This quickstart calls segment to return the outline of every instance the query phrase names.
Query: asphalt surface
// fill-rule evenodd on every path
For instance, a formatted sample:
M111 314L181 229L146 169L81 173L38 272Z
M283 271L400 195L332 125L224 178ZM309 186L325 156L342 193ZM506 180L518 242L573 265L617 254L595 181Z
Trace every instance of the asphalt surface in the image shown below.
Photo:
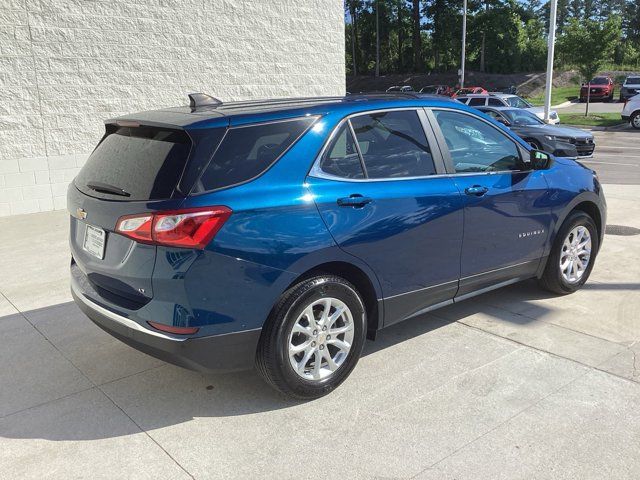
M605 184L610 224L629 228L610 228L588 284L576 294L559 297L541 291L533 281L513 285L390 327L365 346L365 354L348 380L334 393L314 402L293 402L276 394L253 372L205 376L160 362L124 345L92 324L71 301L68 284L67 213L59 211L0 219L0 478L15 479L158 479L254 479L405 479L464 480L526 479L637 480L640 476L640 325L640 185ZM597 163L602 177L632 184L640 153L637 132L598 132Z
M621 113L623 107L623 103L617 101L617 96L615 102L609 102L595 101L589 103L589 113ZM556 109L560 114L565 113L584 113L586 108L586 103L577 102L565 107Z
M621 184L640 185L640 131L627 126L622 130L593 131L596 147L593 158L580 160L586 165L596 171L601 182L607 184Z

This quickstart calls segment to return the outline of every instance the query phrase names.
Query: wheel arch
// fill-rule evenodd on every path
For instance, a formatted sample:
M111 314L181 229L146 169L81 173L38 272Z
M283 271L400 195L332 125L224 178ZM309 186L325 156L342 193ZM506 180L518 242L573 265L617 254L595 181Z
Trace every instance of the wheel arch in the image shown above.
M297 276L287 287L287 290L299 282L317 275L335 275L345 279L354 285L362 297L364 303L367 316L367 338L372 340L375 339L376 333L383 325L383 302L379 300L378 289L376 288L377 278L372 279L370 274L360 267L352 263L342 260L336 260L334 261L329 261L313 266Z
M606 213L602 210L600 197L595 192L585 192L578 196L563 209L563 213L559 216L554 228L553 235L550 240L549 248L552 246L557 234L560 229L569 215L575 211L581 211L587 214L594 220L598 233L599 244L601 244L603 239L606 219Z

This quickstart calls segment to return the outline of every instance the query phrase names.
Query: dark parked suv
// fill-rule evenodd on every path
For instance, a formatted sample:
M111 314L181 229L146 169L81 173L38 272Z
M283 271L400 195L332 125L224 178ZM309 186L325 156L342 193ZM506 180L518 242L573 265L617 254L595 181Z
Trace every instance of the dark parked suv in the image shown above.
M97 325L129 345L178 365L204 371L229 371L255 366L272 386L291 396L314 399L340 385L356 365L366 338L374 339L380 329L495 288L536 277L544 288L563 295L579 289L589 276L603 237L607 206L596 173L576 162L535 150L503 126L471 108L445 98L397 94L377 95L223 103L204 95L192 95L190 106L133 114L107 121L104 136L68 190L71 253L71 290L78 305Z

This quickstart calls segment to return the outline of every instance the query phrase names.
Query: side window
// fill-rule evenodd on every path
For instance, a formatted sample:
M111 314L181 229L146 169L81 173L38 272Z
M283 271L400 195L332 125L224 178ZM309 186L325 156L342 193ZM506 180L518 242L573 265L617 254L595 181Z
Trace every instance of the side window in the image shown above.
M465 114L450 111L434 110L434 114L445 138L456 172L460 173L519 170L522 166L519 151L515 142L499 130L478 118Z
M415 110L384 112L358 116L351 119L357 142L364 160L365 173L368 178L395 178L428 176L436 173L432 155L421 122Z
M364 174L355 143L347 122L345 122L330 143L321 160L320 167L325 173L343 178L358 179L364 178Z
M485 109L481 110L481 111L495 120L502 122L504 122L504 120L502 116L498 113L496 111L490 110L483 110Z
M503 102L496 98L489 98L488 101L488 105L491 106L504 106Z
M486 101L486 99L484 98L472 97L468 103L469 106L484 106Z
M302 119L230 128L227 132L212 159L196 185L196 192L202 192L230 186L250 180L264 172L311 126L315 118L310 117Z

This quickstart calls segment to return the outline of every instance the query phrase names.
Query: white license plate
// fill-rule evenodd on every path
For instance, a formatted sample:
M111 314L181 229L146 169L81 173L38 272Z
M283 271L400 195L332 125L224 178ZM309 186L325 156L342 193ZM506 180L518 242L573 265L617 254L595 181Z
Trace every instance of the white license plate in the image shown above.
M92 255L100 259L104 259L104 254L106 234L103 229L90 225L86 225L84 241L83 242L83 249Z

